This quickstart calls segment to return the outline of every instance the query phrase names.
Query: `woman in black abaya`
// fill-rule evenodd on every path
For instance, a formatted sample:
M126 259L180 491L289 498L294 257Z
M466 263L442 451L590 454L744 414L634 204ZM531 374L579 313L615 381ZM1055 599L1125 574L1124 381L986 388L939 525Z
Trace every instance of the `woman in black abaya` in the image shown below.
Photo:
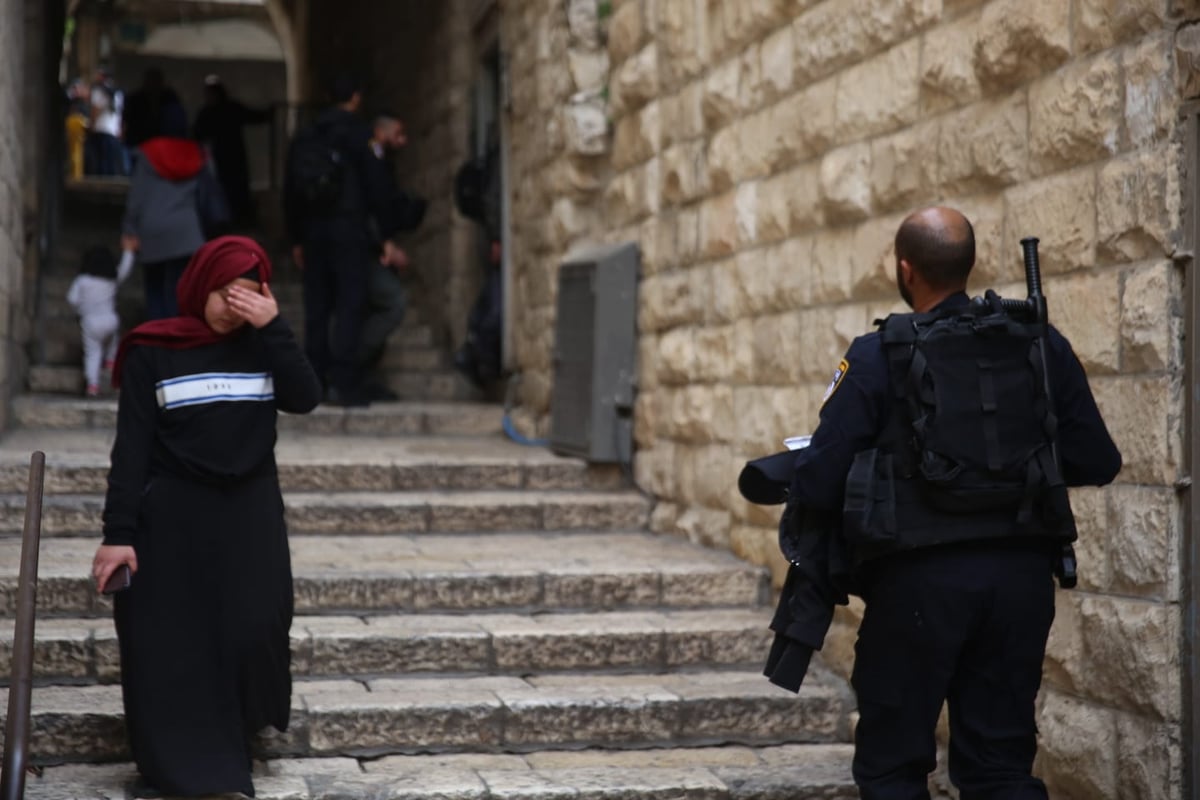
M124 564L134 573L129 587L115 596L114 616L119 640L126 723L130 746L141 777L135 794L191 796L238 792L253 797L249 741L266 725L286 730L290 706L289 631L292 615L292 582L283 507L274 456L276 411L306 413L320 401L320 385L269 291L271 264L257 243L242 237L222 237L203 246L192 258L178 285L180 316L136 327L123 341L113 376L121 391L103 523L104 539L95 556L92 572L100 587Z

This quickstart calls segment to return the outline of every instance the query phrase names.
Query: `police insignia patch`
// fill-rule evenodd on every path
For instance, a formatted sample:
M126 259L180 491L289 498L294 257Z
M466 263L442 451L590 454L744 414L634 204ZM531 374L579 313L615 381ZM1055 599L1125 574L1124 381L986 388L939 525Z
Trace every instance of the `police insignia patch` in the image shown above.
M822 399L822 405L827 402L837 389L847 373L850 367L848 360L842 359L839 364L829 385Z

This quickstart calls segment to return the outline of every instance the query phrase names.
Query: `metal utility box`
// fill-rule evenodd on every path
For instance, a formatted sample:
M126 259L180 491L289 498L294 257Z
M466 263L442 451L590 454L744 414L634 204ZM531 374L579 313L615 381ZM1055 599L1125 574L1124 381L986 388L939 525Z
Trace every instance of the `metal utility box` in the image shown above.
M640 254L636 243L602 246L576 253L560 264L554 348L550 446L557 453L579 457L591 462L630 463L632 459L633 410L636 378L636 352L637 288Z

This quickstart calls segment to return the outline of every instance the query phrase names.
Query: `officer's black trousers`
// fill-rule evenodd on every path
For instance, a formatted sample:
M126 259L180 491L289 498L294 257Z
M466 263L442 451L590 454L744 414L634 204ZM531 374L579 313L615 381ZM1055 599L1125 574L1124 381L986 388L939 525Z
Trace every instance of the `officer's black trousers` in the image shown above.
M936 765L935 727L944 701L948 702L950 729L949 769L962 800L1046 800L1046 787L1030 774L1036 750L1035 702L1040 683L1046 642L1055 611L1051 559L1047 553L999 544L919 550L871 563L863 586L866 609L859 633L852 683L857 695L859 712L853 770L863 800L929 800L927 778Z
M366 240L356 237L313 237L304 246L305 347L307 355L319 377L333 386L344 395L352 395L360 390L362 377L359 362L362 326L366 309L369 254Z

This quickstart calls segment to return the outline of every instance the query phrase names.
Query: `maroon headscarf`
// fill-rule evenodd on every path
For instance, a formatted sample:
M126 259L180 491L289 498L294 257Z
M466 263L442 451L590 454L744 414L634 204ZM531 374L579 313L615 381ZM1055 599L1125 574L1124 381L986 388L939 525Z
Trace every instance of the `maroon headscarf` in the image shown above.
M256 241L243 236L223 236L206 243L191 258L177 285L179 316L146 322L131 331L122 338L113 370L112 385L118 388L124 359L131 346L145 345L177 349L187 349L218 342L234 333L219 334L204 321L204 310L210 293L255 270L261 283L269 282L272 270L269 257Z

